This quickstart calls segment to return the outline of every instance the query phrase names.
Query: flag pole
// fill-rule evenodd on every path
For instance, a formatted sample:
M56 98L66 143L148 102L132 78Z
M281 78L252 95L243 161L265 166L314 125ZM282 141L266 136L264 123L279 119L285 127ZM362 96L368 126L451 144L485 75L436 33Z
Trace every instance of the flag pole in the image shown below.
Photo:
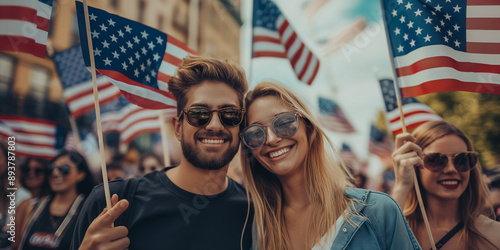
M82 143L81 142L81 138L78 129L75 119L72 114L69 114L69 120L71 128L72 129L74 138L75 138L77 149L80 153L83 153Z
M108 181L106 165L104 151L104 146L100 115L100 109L98 97L98 92L96 80L96 73L92 41L91 37L89 16L88 9L87 0L83 0L84 6L85 23L88 43L89 49L89 53L93 86L93 90L94 100L96 115L96 122L98 139L100 155L100 159L103 179L103 183L105 194L106 203L108 210L112 208L111 204L110 195L109 185Z
M382 15L382 19L384 23L386 37L387 41L389 56L391 64L394 77L394 81L395 93L397 98L397 102L400 115L400 120L402 124L402 129L403 133L407 133L407 130L404 118L404 114L402 106L402 100L401 91L399 87L399 82L398 77L394 63L394 57L391 46L391 40L389 34L389 27L388 27L384 0L380 0L381 6ZM420 190L417 177L416 169L414 167L413 172L413 179L414 187L422 215L425 227L428 235L432 250L436 250L435 242L432 233L423 201ZM402 209L404 210L404 206Z
M159 110L159 119L161 131L161 136L162 144L164 159L164 165L166 166L170 166L171 162L170 164L169 148L168 143L167 137L168 139L168 130L167 125L165 122L165 116L163 112L165 112L163 110Z

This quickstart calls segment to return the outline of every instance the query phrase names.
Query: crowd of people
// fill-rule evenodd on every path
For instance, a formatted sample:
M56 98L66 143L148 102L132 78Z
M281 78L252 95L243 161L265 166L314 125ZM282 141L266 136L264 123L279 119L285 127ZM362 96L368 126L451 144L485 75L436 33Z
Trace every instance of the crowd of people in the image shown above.
M136 169L123 167L123 157L117 157L107 165L112 207L107 209L103 185L96 185L84 156L74 151L64 151L49 161L33 158L25 159L20 168L19 186L16 198L16 242L10 242L5 229L0 236L0 249L316 249L474 249L500 249L500 223L498 219L500 203L500 171L483 172L471 142L460 129L444 121L424 123L412 133L404 133L396 136L396 149L393 154L395 183L389 194L359 188L366 180L360 177L355 178L341 160L337 151L316 121L315 116L299 97L282 85L270 82L262 82L249 92L244 71L240 67L218 59L189 56L180 65L176 75L169 82L169 90L177 99L177 117L173 120L175 135L181 146L180 164L165 166L160 157L152 153L143 154ZM0 193L1 223L7 224L7 149L0 143ZM243 183L227 177L229 165L239 150ZM413 180L415 174L427 213L434 246L425 225Z

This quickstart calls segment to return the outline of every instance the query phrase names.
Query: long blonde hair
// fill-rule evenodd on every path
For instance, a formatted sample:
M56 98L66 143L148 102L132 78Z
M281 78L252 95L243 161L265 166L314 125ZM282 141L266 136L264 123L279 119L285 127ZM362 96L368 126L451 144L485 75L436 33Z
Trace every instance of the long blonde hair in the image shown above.
M494 246L485 236L480 233L474 225L474 221L480 214L484 214L490 217L493 213L492 207L485 209L489 203L488 200L486 185L482 179L481 169L478 162L472 171L471 169L469 182L464 192L459 198L459 217L464 223L464 229L460 236L460 240L465 244L467 249L477 249L479 242L484 241ZM413 132L413 136L417 139L416 144L420 146L423 150L436 140L448 135L454 135L463 140L467 147L467 151L474 151L473 146L469 138L459 129L453 125L444 121L431 121L420 126ZM413 187L410 192L409 197L405 205L404 213L413 232L417 233L417 230L423 228L423 221L415 190ZM424 203L427 207L425 195L426 193L421 183L419 171L417 171L417 178L420 185L420 189Z
M339 216L343 215L351 200L344 195L345 186L350 184L347 180L349 174L346 167L342 164L330 141L313 117L307 107L290 91L284 87L271 82L261 82L251 91L247 95L245 99L246 111L252 103L260 97L269 96L275 96L291 109L300 114L305 125L308 141L308 153L304 162L303 173L306 180L307 194L313 207L309 224L306 228L306 235L310 236L307 243L311 247L321 238L324 233L328 232ZM252 197L255 211L254 224L253 245L258 249L291 249L289 236L287 232L283 210L285 204L283 190L280 182L276 176L263 167L253 155L251 151L242 144L242 166L245 184L250 192ZM246 119L243 126L249 125Z

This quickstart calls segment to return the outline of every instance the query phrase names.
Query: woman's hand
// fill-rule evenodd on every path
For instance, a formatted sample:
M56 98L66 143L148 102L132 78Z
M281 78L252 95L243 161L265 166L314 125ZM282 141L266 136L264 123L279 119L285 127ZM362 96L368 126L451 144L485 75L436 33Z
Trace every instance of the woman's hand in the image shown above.
M414 143L417 139L407 132L396 136L396 149L392 154L395 177L395 184L392 195L396 201L397 201L401 208L404 208L406 198L413 185L413 180L414 168L417 167L423 168L422 149Z

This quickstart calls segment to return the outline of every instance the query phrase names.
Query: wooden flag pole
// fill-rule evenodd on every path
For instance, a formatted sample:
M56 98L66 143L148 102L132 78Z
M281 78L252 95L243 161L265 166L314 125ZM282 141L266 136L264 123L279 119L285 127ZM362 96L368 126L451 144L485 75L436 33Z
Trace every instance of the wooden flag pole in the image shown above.
M73 116L74 115L69 114L69 119L73 134L74 138L75 138L77 150L81 153L83 153L83 151L81 139L77 126L75 119Z
M94 104L95 104L96 118L97 131L99 147L101 161L101 166L103 179L103 183L105 194L106 203L108 210L112 208L111 203L109 186L105 159L104 148L103 136L101 124L100 113L100 109L98 97L98 92L96 80L96 73L92 41L91 37L89 16L88 9L87 0L83 0L84 6L84 10L86 29L89 50L89 54L91 66L91 70L93 86Z
M394 77L394 84L398 107L400 114L400 118L402 125L402 130L405 134L407 130L404 118L404 114L402 106L402 98L401 93L399 88L399 84L397 76L398 76L394 63L394 54L393 56L391 45L390 46L391 41L390 37L388 33L389 32L388 25L386 20L387 16L386 16L384 0L380 0L381 7L383 18L382 18L384 23L389 55L393 73ZM424 204L422 199L417 177L416 169L414 168L413 174L414 186L422 215L425 227L428 235L432 250L436 250L435 242L432 233L427 216ZM404 207L401 209L404 210Z
M165 116L163 112L165 112L163 110L159 110L159 119L161 131L161 136L162 144L164 159L164 164L165 166L169 166L171 165L169 152L168 139L167 141L168 135L168 130L167 125L165 122Z

